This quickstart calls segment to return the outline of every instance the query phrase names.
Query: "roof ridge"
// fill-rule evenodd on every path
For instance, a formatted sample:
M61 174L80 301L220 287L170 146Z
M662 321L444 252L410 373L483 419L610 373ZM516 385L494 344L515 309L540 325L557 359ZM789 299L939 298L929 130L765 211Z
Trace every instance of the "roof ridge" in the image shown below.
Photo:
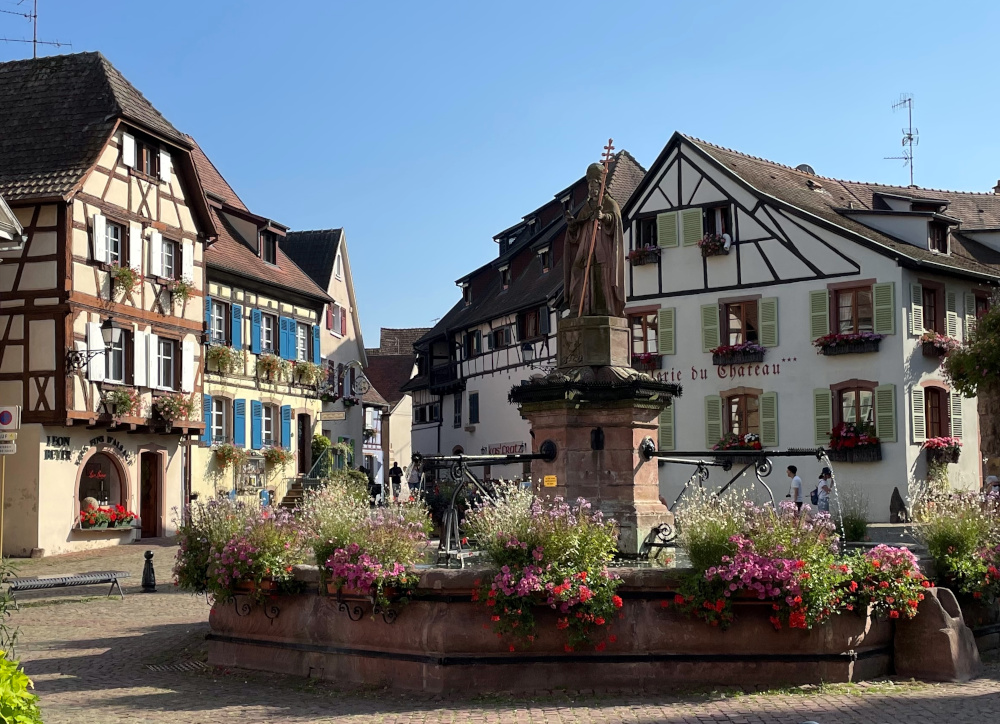
M938 193L959 194L974 196L995 196L992 192L963 191L950 189L942 189L918 186L904 186L874 182L838 178L815 173L811 174L773 160L757 156L709 142L699 138L682 133L681 136L690 141L739 156L764 163L808 177L821 179L844 184L852 184L868 186L876 186L884 188L918 191L929 191Z
M111 80L110 76L113 74L125 84L128 88L132 92L147 105L152 112L183 141L189 137L176 128L148 98L117 69L112 62L99 51L95 51L95 55L104 68L103 80L110 92L119 115L137 123L148 126L141 118L137 118L127 110L126 106Z

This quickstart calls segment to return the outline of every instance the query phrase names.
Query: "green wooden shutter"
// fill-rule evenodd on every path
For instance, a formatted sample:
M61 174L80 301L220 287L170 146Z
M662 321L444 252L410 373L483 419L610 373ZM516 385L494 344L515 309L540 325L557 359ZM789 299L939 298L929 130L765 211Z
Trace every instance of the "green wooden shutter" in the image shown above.
M701 208L692 208L681 211L683 246L697 246L699 241L703 238L703 221Z
M962 404L962 395L956 392L952 391L949 395L951 436L961 440L964 436L963 409Z
M764 347L774 347L778 346L778 298L764 298L759 300L758 305L758 311L759 333L760 344Z
M710 395L705 398L705 434L706 448L710 449L719 442L720 442L723 436L723 402L721 397L717 395Z
M667 308L658 310L658 327L657 331L658 353L665 355L672 355L676 353L676 336L675 332L676 308Z
M894 282L873 284L874 318L874 329L875 333L890 335L895 333L895 307Z
M921 387L914 387L911 392L911 419L912 437L914 443L926 441L926 422L924 389Z
M830 436L833 426L832 395L831 390L827 388L818 388L813 390L814 406L814 441L816 445L825 446L829 444Z
M720 345L720 328L719 309L718 304L701 305L701 316L703 352L709 352Z
M768 392L761 395L759 399L760 424L761 436L761 444L765 447L778 447L778 427L777 392Z
M679 246L678 223L678 212L668 212L657 215L657 243L660 248L673 248Z
M970 294L966 293L964 297L965 315L965 342L969 341L975 329L977 321L976 312L976 298L975 294Z
M830 333L829 314L829 294L827 290L818 290L809 292L810 334L812 340L822 337Z
M675 432L675 404L676 400L674 400L669 407L662 410L659 417L658 451L671 451L676 449Z
M874 391L874 399L876 435L883 442L897 442L896 421L896 402L895 385L888 384L876 387Z
M924 333L923 304L923 294L922 285L918 284L910 284L910 333L914 335L919 336Z
M959 334L959 319L957 307L957 294L954 292L946 292L945 296L946 300L946 335L957 339Z

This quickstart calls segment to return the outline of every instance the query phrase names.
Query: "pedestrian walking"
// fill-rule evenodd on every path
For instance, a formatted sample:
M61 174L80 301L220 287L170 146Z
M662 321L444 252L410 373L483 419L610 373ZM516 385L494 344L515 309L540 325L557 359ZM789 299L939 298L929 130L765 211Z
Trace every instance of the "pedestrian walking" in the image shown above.
M803 505L802 482L801 478L797 474L797 467L793 465L787 466L787 475L791 480L790 492L788 496L800 511Z
M391 483L392 493L394 501L398 501L400 495L402 482L403 470L398 466L397 462L393 461L392 465L388 472Z
M830 508L830 495L832 488L832 470L828 467L824 467L820 474L817 487L817 507L819 511L828 513Z

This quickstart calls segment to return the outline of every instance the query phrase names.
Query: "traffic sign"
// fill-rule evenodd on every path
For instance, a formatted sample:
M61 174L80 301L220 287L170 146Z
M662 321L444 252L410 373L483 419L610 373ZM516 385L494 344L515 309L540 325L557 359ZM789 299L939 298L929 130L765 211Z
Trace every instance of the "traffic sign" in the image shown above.
M5 406L0 408L0 431L14 431L19 429L21 416L21 406Z
M13 441L17 439L17 432L0 432L0 442L9 442Z
M0 442L0 455L11 455L16 454L16 442L10 441L12 442Z

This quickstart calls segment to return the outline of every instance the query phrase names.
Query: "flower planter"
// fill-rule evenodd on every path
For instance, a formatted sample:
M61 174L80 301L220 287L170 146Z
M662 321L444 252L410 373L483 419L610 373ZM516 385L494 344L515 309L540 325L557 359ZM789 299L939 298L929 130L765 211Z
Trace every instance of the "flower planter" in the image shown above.
M83 529L91 529L96 530L103 529L107 529L109 525L108 521L103 521L96 523L90 524L82 520L80 527Z
M259 585L254 581L240 581L236 583L233 589L235 593L246 594L251 594L258 590L265 592L277 592L277 583L272 580L262 580Z
M629 254L628 258L632 266L640 266L648 264L654 264L660 259L660 253L659 249L644 249L634 251Z
M847 448L841 448L827 451L828 457L831 462L861 463L882 461L881 444L872 444Z
M820 354L827 356L833 356L847 354L855 354L874 353L879 351L880 343L881 340L854 340L821 347Z
M959 462L960 453L960 449L937 449L927 449L927 463L941 463L946 464L951 463L953 464Z
M729 250L724 247L715 248L709 247L702 247L701 251L703 258L707 258L715 256L724 256L729 254Z
M658 355L654 355L648 358L644 359L636 357L632 358L632 367L637 370L644 371L653 371L660 368L661 357Z
M713 354L713 365L717 366L756 363L764 362L764 350L758 351L739 352L728 354Z
M922 352L923 356L931 358L940 358L945 356L946 351L937 346L932 342L926 341L922 343Z
M736 465L743 465L752 464L764 459L766 456L765 451L757 449L756 454L749 454L727 455L723 457L716 458L717 462L722 463L728 461Z

